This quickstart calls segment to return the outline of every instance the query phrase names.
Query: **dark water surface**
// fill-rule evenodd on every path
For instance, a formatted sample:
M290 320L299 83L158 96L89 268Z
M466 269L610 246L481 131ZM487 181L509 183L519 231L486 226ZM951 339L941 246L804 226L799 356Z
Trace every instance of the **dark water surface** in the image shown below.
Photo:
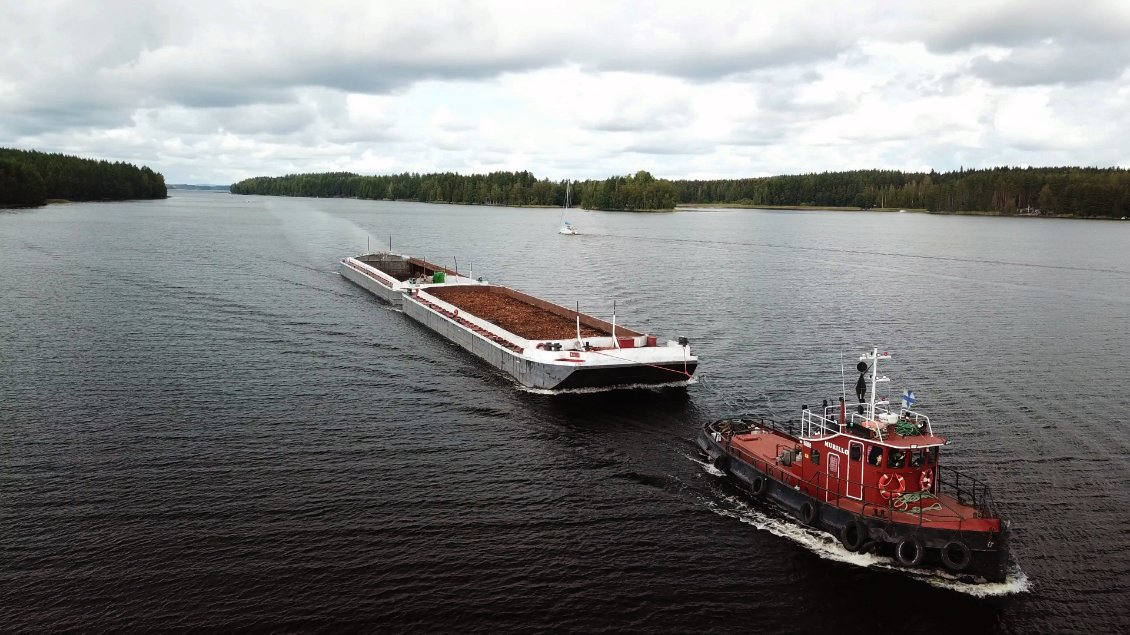
M179 193L167 201L69 205L0 215L0 631L307 630L561 631L970 633L1109 632L1130 629L1130 431L1130 223L866 213L730 211L659 214L571 213L583 236L559 237L557 211ZM691 439L703 421L738 412L795 416L803 405L838 396L840 351L852 355L873 344L892 352L892 389L912 388L950 443L944 460L985 477L1013 525L1018 570L1008 584L987 591L910 578L844 552L745 503L700 464ZM616 302L621 323L667 336L687 335L702 361L700 382L680 391L554 396L529 393L336 275L337 259L386 243L391 233L395 249L454 266L601 316Z

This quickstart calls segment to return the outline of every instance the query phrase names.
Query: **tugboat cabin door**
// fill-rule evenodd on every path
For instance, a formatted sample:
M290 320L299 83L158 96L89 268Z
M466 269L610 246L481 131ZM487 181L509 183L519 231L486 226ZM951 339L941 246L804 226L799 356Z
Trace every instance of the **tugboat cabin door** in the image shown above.
M840 476L841 472L841 459L842 455L833 451L827 454L827 485L825 493L827 502L834 502L841 496L843 492L841 488Z
M848 497L861 500L863 496L863 443L858 441L849 441L849 456L847 472L847 481L846 493Z

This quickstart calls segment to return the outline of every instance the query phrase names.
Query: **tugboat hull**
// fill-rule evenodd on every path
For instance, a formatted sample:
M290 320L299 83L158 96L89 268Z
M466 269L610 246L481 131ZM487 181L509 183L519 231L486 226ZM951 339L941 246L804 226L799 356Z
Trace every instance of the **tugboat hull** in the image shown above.
M712 464L756 501L771 504L805 526L834 535L848 551L872 551L892 557L899 565L909 568L930 566L943 567L954 574L965 575L991 582L1003 582L1007 573L1009 532L1007 522L1003 522L999 532L991 532L933 528L915 524L892 522L892 512L874 509L861 514L807 493L796 484L790 484L788 474L771 463L761 462L756 465L731 453L723 440L718 440L709 425L700 430L696 442Z

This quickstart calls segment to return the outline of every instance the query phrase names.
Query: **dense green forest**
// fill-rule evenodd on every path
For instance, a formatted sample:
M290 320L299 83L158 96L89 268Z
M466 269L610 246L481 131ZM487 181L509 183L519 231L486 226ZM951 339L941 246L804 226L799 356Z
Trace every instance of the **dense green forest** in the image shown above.
M1039 210L1044 214L1098 217L1122 217L1130 213L1130 171L1116 168L1003 168L964 170L946 173L908 173L876 170L826 173L731 180L675 181L680 204L708 204L729 203L756 206L807 206L924 209L937 212L987 212L1008 215Z
M130 164L86 159L59 154L51 154L34 151L0 148L0 206L36 206L45 204L48 199L63 199L73 201L98 201L166 198L167 192L163 176L146 167L138 168Z
M462 175L453 173L362 176L351 173L328 173L291 175L280 177L256 177L231 185L231 193L293 196L330 197L346 197L452 203L519 206L526 205L561 206L565 204L566 182L552 182L546 179L538 180L530 172L495 172L484 175ZM676 187L669 181L656 179L647 172L641 171L632 176L615 177L601 181L586 181L573 184L571 206L610 210L669 210L675 207L677 196Z
M913 173L873 170L722 180L663 180L641 170L634 175L574 183L573 205L592 209L615 210L670 210L677 204L728 204L752 206L792 206L924 209L937 212L1017 214L1021 212L1094 217L1121 217L1130 214L1130 171L1124 169L1063 167L1059 168L999 168L938 173ZM232 193L324 197L347 197L493 205L564 205L566 183L537 179L528 172L496 172L484 175L461 175L453 173L365 176L349 173L327 173L252 178L232 185Z

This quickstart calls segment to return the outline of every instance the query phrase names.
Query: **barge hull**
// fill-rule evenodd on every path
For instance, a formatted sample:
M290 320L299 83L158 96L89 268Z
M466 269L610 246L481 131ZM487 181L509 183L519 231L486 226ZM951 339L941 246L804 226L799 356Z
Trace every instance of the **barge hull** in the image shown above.
M403 310L406 315L494 367L500 369L524 386L537 389L560 390L645 385L684 385L691 376L683 371L692 374L696 370L697 360L685 363L644 365L639 364L607 365L588 367L545 363L525 358L517 351L510 350L434 311L411 297L403 302Z
M638 385L649 386L673 384L677 385L686 383L697 369L697 362L689 362L685 364L628 365L583 369L579 369L570 375L555 388L560 389L572 389L589 388L613 385L629 386Z
M412 299L404 301L403 310L406 315L459 346L468 352L511 376L524 386L535 388L553 389L564 381L575 369L553 365L543 364L526 359L479 334L470 331L446 317L438 314Z
M339 273L348 280L367 290L381 300L396 307L401 307L403 300L403 290L395 289L385 284L373 275L369 275L353 267L346 261L342 261L339 268Z

